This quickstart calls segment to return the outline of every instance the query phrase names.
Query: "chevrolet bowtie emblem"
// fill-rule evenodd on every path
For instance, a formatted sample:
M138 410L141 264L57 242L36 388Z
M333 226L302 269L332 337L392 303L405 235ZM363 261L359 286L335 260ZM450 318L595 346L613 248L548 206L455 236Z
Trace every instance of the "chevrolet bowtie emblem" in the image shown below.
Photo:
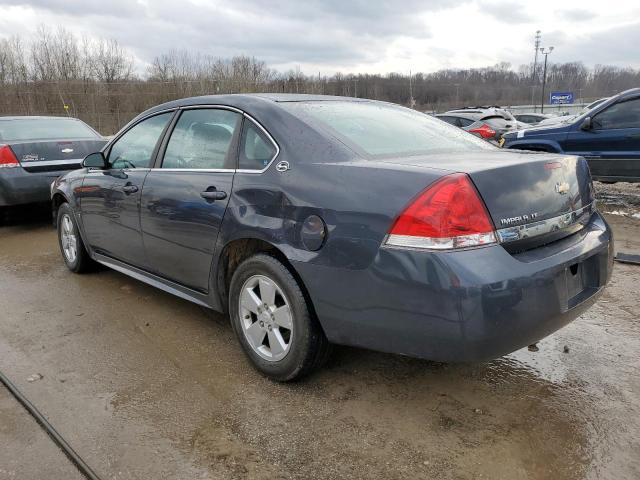
M555 186L555 191L559 194L563 195L569 192L570 188L570 187L569 183L565 182L560 183L559 181Z

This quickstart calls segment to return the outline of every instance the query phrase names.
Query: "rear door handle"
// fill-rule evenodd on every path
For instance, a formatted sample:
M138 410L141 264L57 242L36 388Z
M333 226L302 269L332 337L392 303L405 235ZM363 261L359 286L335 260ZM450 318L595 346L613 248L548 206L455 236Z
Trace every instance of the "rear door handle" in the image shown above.
M136 192L140 189L135 185L126 185L122 187L122 191L126 194L131 194Z
M215 187L209 187L208 189L200 193L201 197L208 201L222 200L226 198L227 196L226 192L222 191L218 191Z

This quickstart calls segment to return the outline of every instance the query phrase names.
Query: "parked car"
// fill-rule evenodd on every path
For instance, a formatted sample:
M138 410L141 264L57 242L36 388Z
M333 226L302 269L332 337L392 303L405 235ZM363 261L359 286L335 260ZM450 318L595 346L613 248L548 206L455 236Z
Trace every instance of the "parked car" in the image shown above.
M504 133L518 129L517 121L507 112L503 110L491 109L462 109L435 115L435 117L457 127L493 143L497 143L501 138Z
M27 204L46 202L50 201L50 186L54 179L70 170L80 168L82 160L87 154L100 149L107 142L96 131L78 119L65 117L23 117L0 117L0 210L13 206Z
M640 182L640 87L620 93L564 123L556 125L534 127L530 129L504 135L504 148L521 149L580 155L587 158L594 179L611 182L620 181Z
M528 125L536 125L543 121L553 117L554 116L538 113L519 113L514 115L515 119L520 122L524 123Z
M591 179L585 160L572 156L544 155L498 149L451 126L410 109L379 102L337 97L266 94L199 97L166 103L142 113L115 136L104 149L85 158L83 168L60 177L52 187L62 259L72 272L84 272L97 262L190 301L230 315L231 324L246 355L259 371L280 382L298 378L321 365L332 342L442 361L474 361L494 358L539 340L582 314L600 295L611 274L613 243L609 226L595 208Z
M564 114L557 116L551 117L544 120L540 121L539 126L548 125L555 125L563 123L569 123L579 116L594 108L610 98L611 97L604 97L593 102L587 105L583 108L579 114Z

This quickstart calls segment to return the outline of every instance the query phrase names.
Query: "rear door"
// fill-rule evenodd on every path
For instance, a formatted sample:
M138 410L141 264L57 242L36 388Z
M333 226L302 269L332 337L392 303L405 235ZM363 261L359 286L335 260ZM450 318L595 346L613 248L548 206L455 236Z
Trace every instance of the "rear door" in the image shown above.
M587 158L593 176L597 178L625 180L633 178L640 179L640 98L631 98L614 104L595 114L592 118L592 128L587 131L580 129L580 122L573 126L564 146L565 151L581 155Z
M89 245L97 252L143 269L149 268L145 257L140 229L139 205L143 182L149 171L162 136L174 112L166 112L143 120L132 127L117 139L107 152L108 168L101 170L90 170L85 177L80 197L83 225Z
M243 115L236 111L224 108L195 108L182 111L171 133L164 142L158 164L147 176L142 190L141 223L146 254L152 270L160 276L190 288L204 292L209 290L209 276L217 237L231 193L237 158L237 140Z

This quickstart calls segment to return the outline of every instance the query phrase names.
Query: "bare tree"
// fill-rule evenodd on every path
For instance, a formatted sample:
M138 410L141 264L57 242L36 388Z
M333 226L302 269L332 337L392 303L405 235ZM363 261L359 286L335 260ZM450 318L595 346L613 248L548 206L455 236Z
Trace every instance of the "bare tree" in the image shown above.
M100 82L111 83L119 81L125 81L131 79L133 71L133 58L116 40L112 39L108 40L104 39L100 39L95 42L91 49L91 63L93 72L96 80Z

